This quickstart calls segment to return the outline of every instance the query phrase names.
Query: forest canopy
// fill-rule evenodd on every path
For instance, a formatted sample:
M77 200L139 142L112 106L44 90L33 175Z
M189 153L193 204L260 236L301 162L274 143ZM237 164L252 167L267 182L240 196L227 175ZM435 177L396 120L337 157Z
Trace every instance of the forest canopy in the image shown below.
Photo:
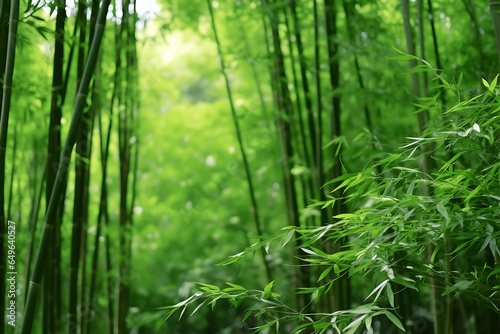
M500 333L500 98L497 81L500 70L500 7L497 1L457 0L257 0L142 0L43 1L0 0L0 66L2 85L0 120L0 250L0 314L0 333L368 333Z

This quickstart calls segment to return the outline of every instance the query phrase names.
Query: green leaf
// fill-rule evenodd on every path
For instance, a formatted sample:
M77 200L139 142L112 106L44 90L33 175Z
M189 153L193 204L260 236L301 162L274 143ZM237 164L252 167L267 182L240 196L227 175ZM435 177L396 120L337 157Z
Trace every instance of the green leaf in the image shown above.
M262 332L267 329L273 326L278 320L274 320L258 328L254 333L258 333Z
M282 243L281 247L283 247L290 241L293 236L295 232L295 230L291 229L293 230L290 230L288 234L282 239Z
M338 265L336 264L334 264L334 271L336 275L339 275L340 273L340 269Z
M395 325L400 329L405 332L407 332L406 331L403 326L399 319L393 314L391 312L387 311L385 313L389 320L391 320L394 324Z
M317 282L318 282L324 278L329 274L333 267L329 266L331 267L329 267L323 271L319 278L318 278Z
M434 263L435 259L436 256L439 250L440 250L442 246L440 243L434 250L431 256L430 262L433 263Z
M290 333L293 334L297 334L299 333L305 328L312 325L311 323L305 323L303 324L302 324L294 328L294 330Z
M457 81L457 86L460 88L463 78L463 72L461 72L459 76L458 83Z
M415 281L409 278L397 277L396 277L391 280L391 281L409 288L413 289L418 292L418 288L417 288L413 285L410 283L415 283Z
M375 293L378 292L374 299L375 302L378 298L382 290L387 284L389 281L390 280L385 280L376 287L365 299L366 300Z
M437 205L437 209L445 219L446 224L444 225L447 226L450 220L446 209L442 203L438 203Z
M410 184L406 193L407 196L413 194L413 190L416 182L416 178L414 178Z
M480 254L489 244L493 237L494 236L488 235L490 236L487 236L479 251Z
M354 321L350 323L346 328L345 326L343 333L348 334L354 334L358 328L362 323L362 322L367 316L367 314L364 314L364 315L360 317Z
M371 328L373 315L370 315L365 321L365 325L367 330L369 331L370 329Z
M249 309L251 310L247 311L242 321L244 323L248 317L252 314L254 310L253 309Z
M209 292L219 292L221 291L219 287L213 285L202 283L197 283L202 286L200 289Z
M483 78L482 79L483 85L487 88L489 89L490 86L488 82Z
M494 93L494 90L496 87L498 77L498 73L497 75L493 80L489 86L490 87L488 87L491 92Z
M458 153L454 156L441 167L439 171L445 170L454 162L463 154L467 151L463 151Z
M228 282L225 283L230 286L231 286L231 288L227 288L222 291L235 291L239 290L246 291L247 289L242 286ZM232 290L227 290L227 289L231 289Z
M387 284L386 286L386 290L389 302L392 308L393 307L394 309L394 294L393 292L390 284Z
M458 282L451 287L445 290L445 292L441 295L444 296L456 290L462 291L465 290L472 285L473 281L472 281L463 280Z
M271 297L271 292L274 282L274 280L272 281L267 285L266 286L264 289L264 291L263 298L267 298Z
M464 201L467 202L474 196L477 194L482 187L481 186L477 186L474 190L470 192L470 193L466 198Z
M191 316L195 313L204 305L207 300L205 300L197 306L190 315Z

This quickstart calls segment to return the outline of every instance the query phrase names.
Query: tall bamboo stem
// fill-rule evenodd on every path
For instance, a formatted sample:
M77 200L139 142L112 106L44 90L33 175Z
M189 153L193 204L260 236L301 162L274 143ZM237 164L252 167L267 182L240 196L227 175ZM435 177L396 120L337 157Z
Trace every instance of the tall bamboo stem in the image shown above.
M493 24L495 39L496 46L497 50L497 55L499 64L498 64L500 69L500 13L499 15L500 6L498 0L489 0L490 8ZM497 72L499 71L494 71Z
M313 110L313 105L307 74L307 67L302 39L301 28L300 22L297 15L297 5L296 0L290 0L290 6L292 15L292 19L294 27L294 32L298 53L302 85L306 110L307 119L308 123L311 149L313 158L312 160L314 164L310 167L315 170L317 155L314 153L317 152L317 138L316 140L317 133L315 123L315 116ZM318 193L316 190L314 197Z
M445 305L445 310L440 310L441 299L441 295L443 291L442 287L438 286L438 281L431 277L430 284L432 287L432 307L434 319L434 334L450 334L446 321L446 314L450 311L446 310L452 306L450 305ZM408 53L414 56L416 55L413 40L409 16L409 11L408 0L401 0L402 11L407 45ZM430 175L430 173L434 168L434 163L431 158L427 147L423 146L422 149L423 158L421 168L426 175ZM419 127L419 134L422 135L425 129L428 118L428 111L424 110L417 114L417 119ZM420 97L420 90L417 73L411 72L412 86L414 93L417 98ZM430 244L427 250L429 257L433 252L435 248L434 244ZM425 186L423 190L425 196L430 196L432 191ZM413 58L409 60L410 69L416 66L416 60Z
M12 88L12 81L14 69L16 44L17 40L17 33L19 10L19 0L12 0L11 3L9 24L8 43L4 76L3 87L3 93L1 109L0 126L0 234L3 238L0 238L0 278L0 313L0 333L4 333L5 306L4 302L5 298L5 280L6 276L5 255L5 242L7 239L3 237L6 233L6 221L10 218L5 216L5 172L6 150L8 126L10 111ZM11 267L9 271L14 271Z
M257 234L260 240L263 235L256 197L252 179L252 177L245 149L237 115L233 100L230 82L228 76L218 35L211 1L207 0L208 7L210 13L212 29L217 46L217 47L221 69L224 79L233 121L235 128L238 142L247 180L251 205L251 210L254 220ZM272 281L271 269L268 261L266 257L265 249L261 248L262 261L265 267L268 282Z

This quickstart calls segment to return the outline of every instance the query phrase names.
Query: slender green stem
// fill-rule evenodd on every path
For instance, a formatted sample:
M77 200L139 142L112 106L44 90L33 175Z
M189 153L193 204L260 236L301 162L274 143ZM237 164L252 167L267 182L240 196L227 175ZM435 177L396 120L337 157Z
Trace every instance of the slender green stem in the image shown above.
M14 69L16 43L17 41L17 33L19 10L19 0L12 0L11 5L7 54L5 69L5 73L3 85L3 95L1 108L0 129L0 235L4 236L6 232L6 222L8 218L5 215L5 200L4 196L5 190L5 172L6 150L8 126L10 111L12 88L12 81ZM5 298L5 279L6 275L5 258L5 242L6 238L1 237L0 240L0 277L2 277L0 284L0 316L2 320L0 322L0 333L4 333L5 306L4 302Z
M495 39L497 51L497 55L499 64L498 64L500 69L500 16L499 12L500 8L499 1L497 0L489 0L490 8L493 24Z
M217 46L220 64L225 83L231 111L242 158L248 184L251 203L251 210L253 215L258 237L261 238L263 234L259 214L253 183L249 165L247 158L242 136L236 111L233 100L231 88L229 79L227 75L226 68L217 31L215 21L212 5L210 0L207 0L207 2L211 18L212 28ZM266 258L265 250L261 248L262 259L264 264L268 281L272 281L271 269L268 261Z
M317 133L315 125L315 116L313 110L313 105L307 74L307 67L302 38L300 21L297 15L297 5L296 0L290 0L290 6L292 15L292 19L294 27L294 32L298 54L302 83L302 87L306 109L306 112L309 130L310 142L314 166L310 166L313 170L317 164L317 157L316 152L317 138L316 140ZM317 194L317 191L313 195Z
M27 255L25 263L25 272L24 276L25 286L28 286L27 283L29 281L31 265L31 260L33 251L34 241L38 216L40 205L43 189L43 185L45 181L47 172L47 161L44 168L43 176L40 181L40 184L33 197L32 202L29 219L30 235L28 245ZM25 294L23 300L24 303L23 308L26 304L27 294Z

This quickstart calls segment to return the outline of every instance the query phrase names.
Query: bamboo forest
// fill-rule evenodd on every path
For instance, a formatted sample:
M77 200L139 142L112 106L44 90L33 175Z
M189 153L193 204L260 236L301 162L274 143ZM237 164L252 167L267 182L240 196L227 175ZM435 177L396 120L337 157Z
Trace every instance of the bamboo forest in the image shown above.
M493 0L0 0L0 235L0 334L122 334L126 333L213 334L262 333L389 334L393 333L462 334L500 334L500 3Z

